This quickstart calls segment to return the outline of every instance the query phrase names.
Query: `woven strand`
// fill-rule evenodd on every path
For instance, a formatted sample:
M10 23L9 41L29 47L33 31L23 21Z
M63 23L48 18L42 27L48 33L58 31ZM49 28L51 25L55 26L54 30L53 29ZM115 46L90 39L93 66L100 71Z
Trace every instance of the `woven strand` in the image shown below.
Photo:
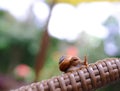
M73 74L69 74L70 82L72 86L72 88L74 91L78 91L77 84L75 78Z
M120 80L120 59L116 58L106 58L108 59L101 60L93 64L91 64L87 67L85 69L85 67L81 69L74 72L63 74L60 76L55 77L51 79L45 81L34 83L33 83L30 85L24 86L19 88L15 90L10 90L13 91L92 91L96 89L104 86L114 82Z
M89 73L90 73L91 80L92 82L93 88L96 88L97 87L96 83L97 85L97 80L95 76L95 73L92 67L91 66L87 68Z

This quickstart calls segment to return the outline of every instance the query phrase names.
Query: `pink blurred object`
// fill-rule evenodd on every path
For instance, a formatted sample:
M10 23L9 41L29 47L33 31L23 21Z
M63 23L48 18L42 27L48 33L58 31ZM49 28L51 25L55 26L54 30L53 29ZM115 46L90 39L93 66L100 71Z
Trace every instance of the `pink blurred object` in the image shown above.
M28 74L29 76L30 70L29 66L25 65L27 64L21 64L19 65L15 68L15 70L17 75L21 77L26 77Z
M76 47L73 46L69 47L66 51L67 56L68 55L77 56L78 54L78 49Z

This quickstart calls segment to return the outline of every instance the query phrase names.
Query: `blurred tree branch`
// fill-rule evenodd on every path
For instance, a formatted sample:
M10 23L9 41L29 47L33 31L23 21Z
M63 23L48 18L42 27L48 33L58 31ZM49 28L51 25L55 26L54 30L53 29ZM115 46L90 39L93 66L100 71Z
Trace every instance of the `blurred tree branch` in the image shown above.
M38 81L40 73L40 71L42 68L45 62L48 48L49 46L50 41L50 37L48 33L48 26L50 19L52 11L52 9L55 3L55 0L51 1L53 2L50 2L50 9L48 19L44 28L44 32L41 40L41 44L36 58L35 69L35 73L36 77L35 75L35 81Z

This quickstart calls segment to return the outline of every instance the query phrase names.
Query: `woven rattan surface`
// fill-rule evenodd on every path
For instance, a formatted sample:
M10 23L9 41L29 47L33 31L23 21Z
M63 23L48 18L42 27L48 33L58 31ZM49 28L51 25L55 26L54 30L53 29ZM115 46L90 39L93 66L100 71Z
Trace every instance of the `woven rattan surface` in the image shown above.
M21 87L15 90L10 90L13 91L94 91L96 89L107 85L120 80L120 59L116 58L109 58L101 60L100 60L95 63L91 64L87 67L85 67L79 70L74 71L74 72L62 74L61 76L54 77L52 78L41 82L33 83L29 85Z

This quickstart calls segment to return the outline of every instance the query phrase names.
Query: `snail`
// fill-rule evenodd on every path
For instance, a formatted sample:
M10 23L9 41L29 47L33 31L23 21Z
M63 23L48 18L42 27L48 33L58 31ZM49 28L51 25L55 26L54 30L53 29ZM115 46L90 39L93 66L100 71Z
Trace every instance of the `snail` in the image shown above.
M72 72L76 70L78 70L84 67L87 67L88 65L88 64L86 56L85 57L83 62L79 57L75 56L62 56L59 60L59 69L63 72L67 73L68 72Z

